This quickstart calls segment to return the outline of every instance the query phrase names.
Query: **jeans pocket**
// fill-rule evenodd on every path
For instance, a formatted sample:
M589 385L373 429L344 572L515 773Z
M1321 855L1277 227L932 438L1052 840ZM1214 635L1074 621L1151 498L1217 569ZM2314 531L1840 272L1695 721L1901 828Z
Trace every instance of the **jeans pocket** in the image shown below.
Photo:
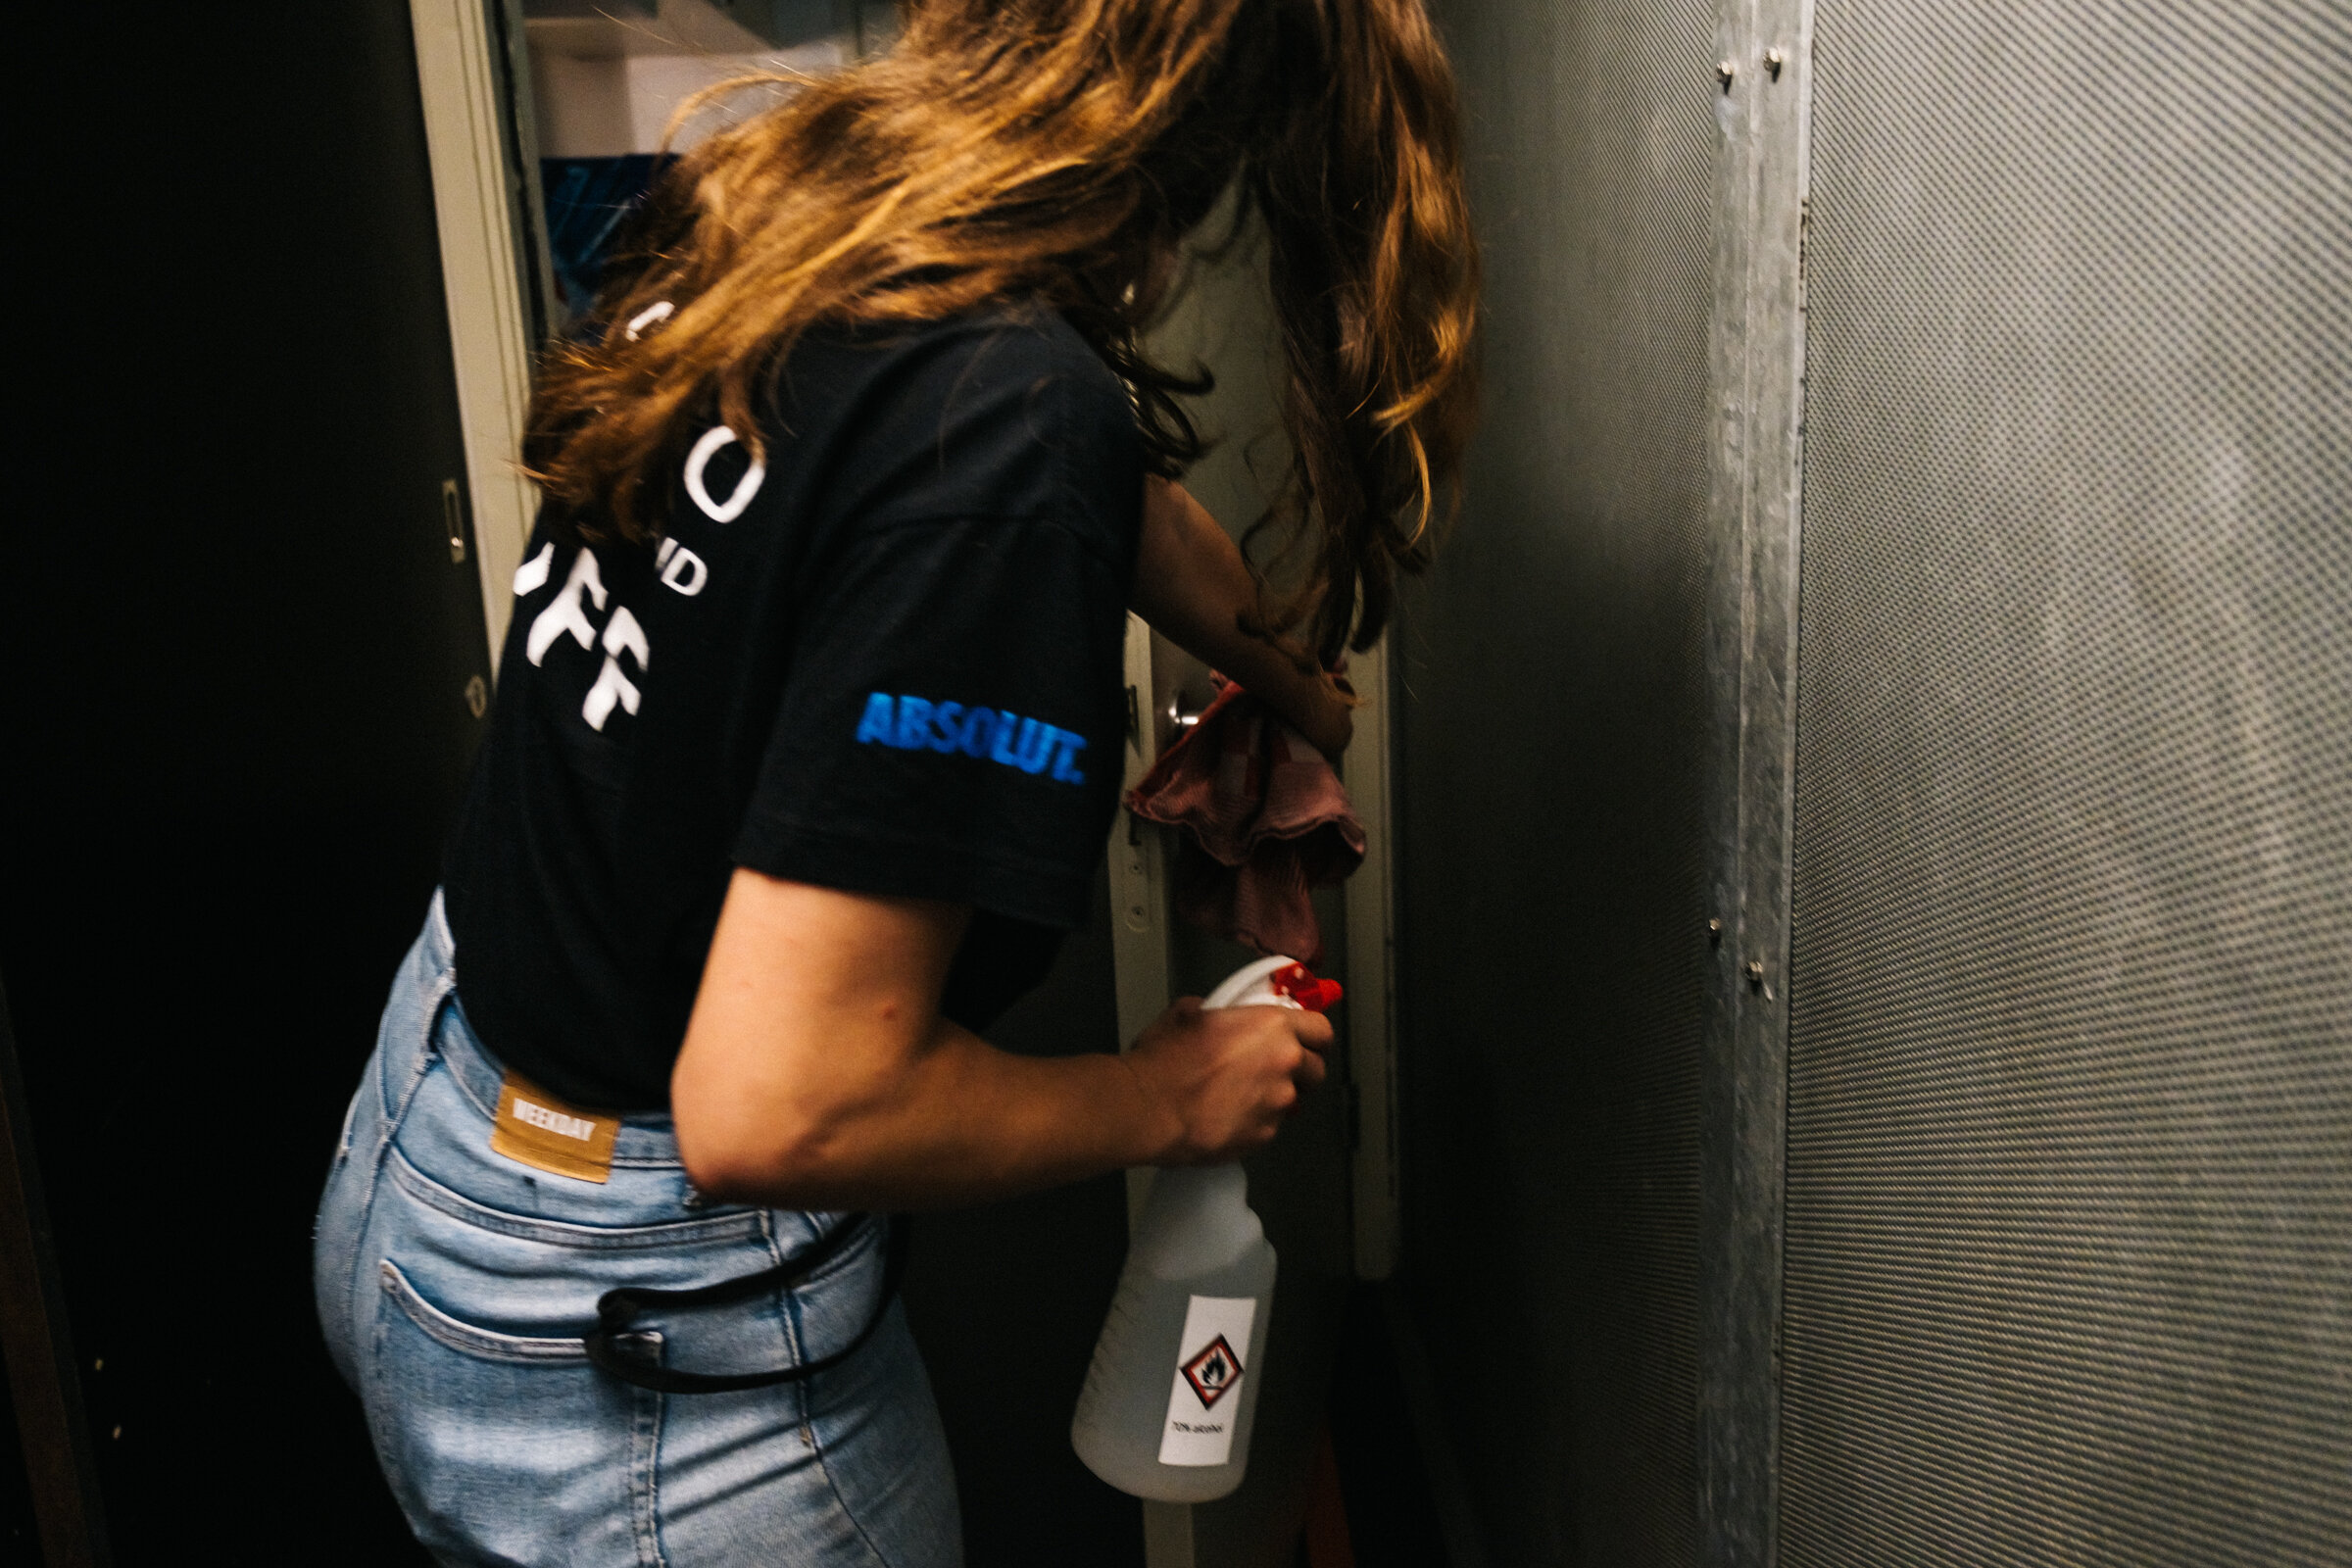
M654 1482L662 1401L595 1370L577 1338L520 1336L472 1323L429 1299L396 1262L377 1264L378 1301L367 1403L369 1423L387 1478L419 1540L446 1561L640 1565L661 1563Z
M424 1298L398 1265L387 1259L378 1265L380 1288L416 1328L444 1348L464 1355L521 1365L553 1366L587 1361L581 1339L576 1338L517 1336L471 1325L440 1309Z

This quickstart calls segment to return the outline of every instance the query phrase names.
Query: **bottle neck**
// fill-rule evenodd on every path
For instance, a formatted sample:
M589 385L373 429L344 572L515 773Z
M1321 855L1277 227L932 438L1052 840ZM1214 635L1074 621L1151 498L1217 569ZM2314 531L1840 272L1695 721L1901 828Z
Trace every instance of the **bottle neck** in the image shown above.
M1133 1250L1137 1262L1158 1277L1174 1279L1208 1272L1231 1265L1263 1239L1262 1224L1247 1203L1248 1176L1239 1162L1210 1166L1162 1168L1157 1173L1136 1228Z

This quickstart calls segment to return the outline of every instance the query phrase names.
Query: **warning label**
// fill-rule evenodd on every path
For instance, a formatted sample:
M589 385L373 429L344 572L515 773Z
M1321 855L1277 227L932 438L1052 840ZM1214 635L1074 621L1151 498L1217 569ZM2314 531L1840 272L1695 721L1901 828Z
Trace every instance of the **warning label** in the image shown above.
M1245 1377L1245 1366L1239 1347L1248 1347L1257 1304L1255 1298L1192 1296L1189 1301L1158 1457L1162 1464L1181 1466L1215 1466L1229 1462L1240 1402L1229 1398Z
M1241 1362L1223 1336L1219 1336L1180 1368L1204 1409L1212 1407L1236 1383L1241 1373Z

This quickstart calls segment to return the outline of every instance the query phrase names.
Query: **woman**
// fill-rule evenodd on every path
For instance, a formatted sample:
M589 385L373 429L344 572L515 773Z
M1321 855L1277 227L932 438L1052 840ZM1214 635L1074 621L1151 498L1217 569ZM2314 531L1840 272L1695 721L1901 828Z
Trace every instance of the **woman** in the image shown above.
M1177 1004L1121 1057L1015 1058L971 1034L1037 981L1080 919L1114 808L1126 723L1120 651L1128 603L1338 752L1348 700L1323 669L1381 630L1396 571L1422 565L1434 495L1452 478L1468 410L1464 360L1474 294L1447 69L1417 0L931 0L911 6L900 46L698 146L663 184L583 335L542 366L524 455L546 497L521 571L495 713L425 928L397 980L322 1201L315 1255L320 1314L337 1363L363 1396L384 1469L417 1535L446 1562L942 1564L960 1558L954 1488L923 1372L891 1295L890 1227L867 1214L981 1200L1133 1165L1230 1159L1268 1140L1320 1065L1329 1027L1312 1014ZM1200 448L1174 398L1190 385L1137 346L1169 287L1179 244L1236 181L1267 226L1296 475L1278 514L1301 586L1272 599L1173 478Z

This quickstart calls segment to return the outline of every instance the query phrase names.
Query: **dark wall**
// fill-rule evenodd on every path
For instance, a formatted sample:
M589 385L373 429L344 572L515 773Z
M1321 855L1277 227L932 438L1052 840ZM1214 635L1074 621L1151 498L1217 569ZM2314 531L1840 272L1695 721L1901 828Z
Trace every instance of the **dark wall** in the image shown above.
M409 17L397 0L362 4L49 9L21 46L53 111L17 150L21 364L18 487L7 586L7 827L0 835L0 949L119 1559L420 1561L375 1473L356 1402L330 1372L313 1320L307 1272L311 1207L393 968L421 916L477 726L463 691L486 666L475 568L452 563L440 523L440 482L464 474Z
M1696 1060L1706 967L1702 880L1703 654L1712 147L1709 4L1462 4L1438 7L1463 83L1474 210L1487 260L1483 424L1472 453L1466 509L1395 638L1399 724L1399 940L1408 1291L1445 1405L1445 1423L1493 1564L1610 1567L1691 1561L1695 1548Z

